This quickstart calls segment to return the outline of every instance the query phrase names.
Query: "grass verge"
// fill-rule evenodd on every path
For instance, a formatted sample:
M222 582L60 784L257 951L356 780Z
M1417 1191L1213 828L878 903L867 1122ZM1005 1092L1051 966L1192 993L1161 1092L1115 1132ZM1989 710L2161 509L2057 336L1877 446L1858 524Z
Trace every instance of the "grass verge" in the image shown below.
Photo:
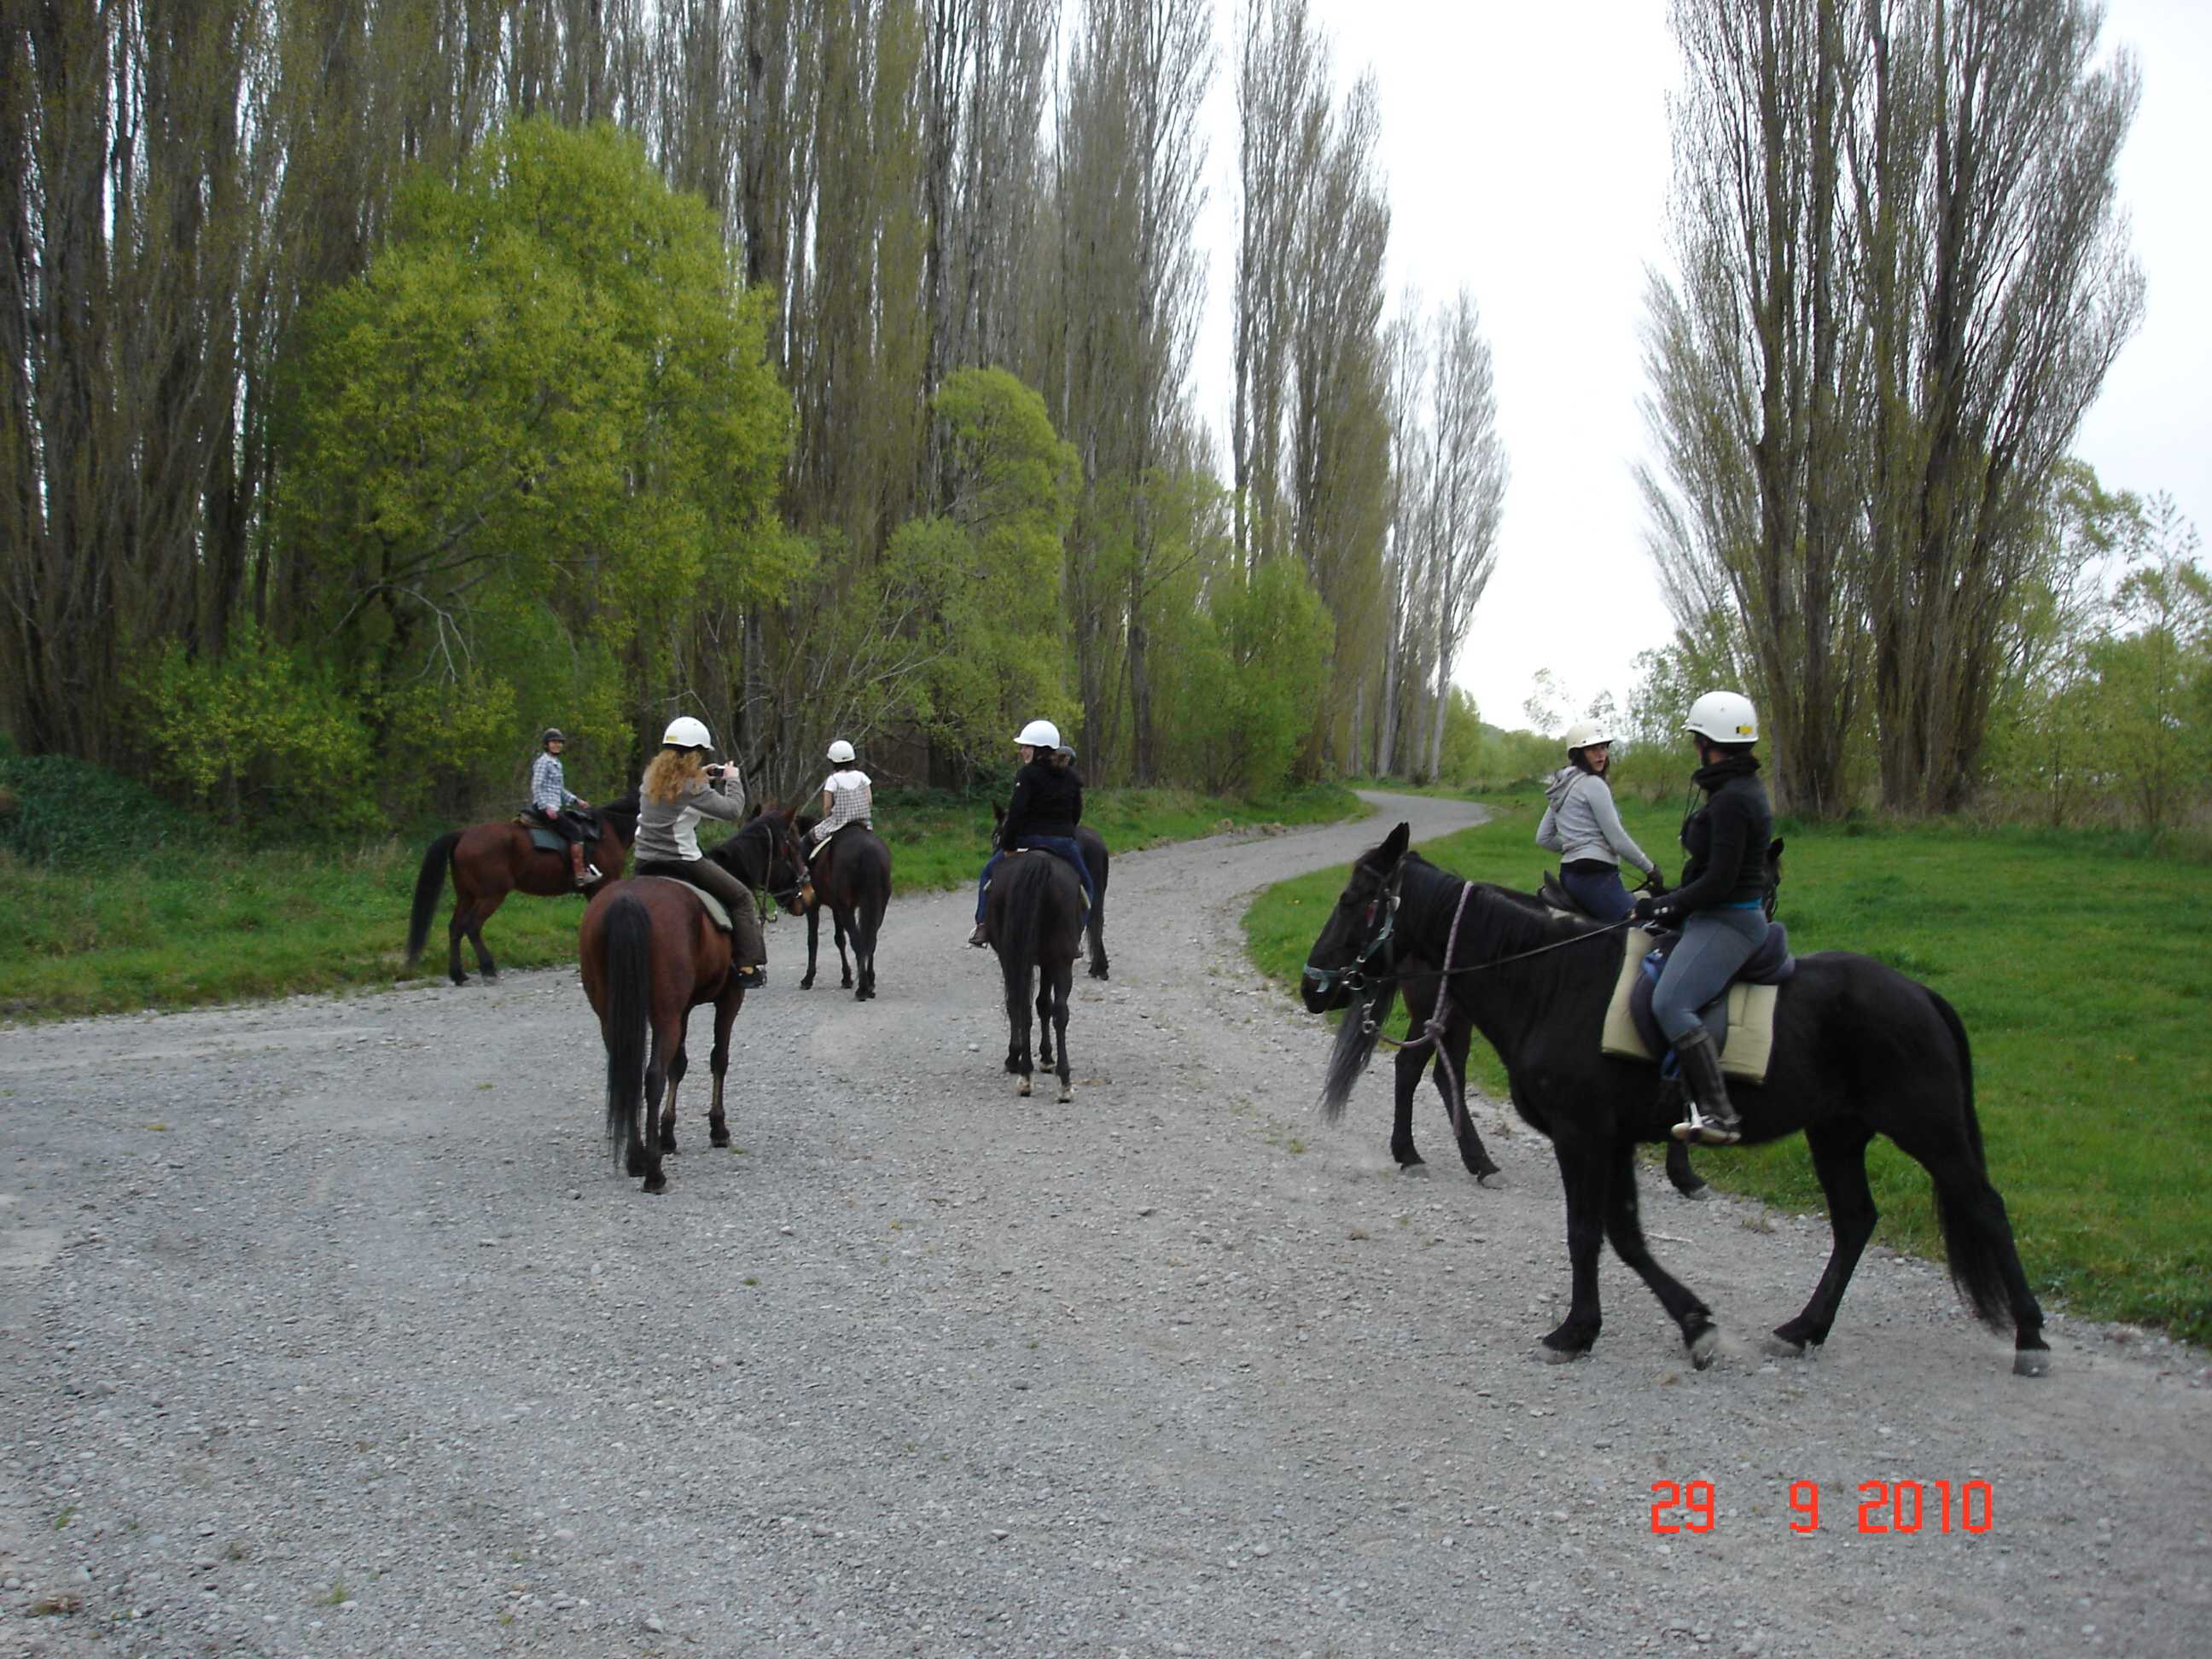
M337 854L309 850L166 852L148 861L59 871L0 854L0 881L9 893L10 926L0 938L0 1018L50 1018L161 1008L373 985L441 975L451 889L443 896L425 956L410 974L399 963L412 885L428 839ZM1085 815L1117 853L1261 823L1325 823L1358 816L1366 809L1346 788L1325 785L1254 803L1165 790L1094 790L1088 794ZM989 810L982 797L884 791L876 814L892 847L896 892L944 890L974 882L988 852ZM509 898L488 925L485 937L501 968L543 967L573 960L580 899ZM787 919L770 941L792 939Z
M2074 1313L2160 1325L2197 1343L2212 1343L2212 1212L2205 1170L2212 1166L2212 906L2197 866L2144 855L2142 838L2117 834L1847 824L1810 829L1789 825L1780 911L1799 951L1846 948L1877 957L1936 988L1959 1009L1973 1044L1978 1111L1994 1182L2006 1200L2026 1267L2039 1294L2063 1296ZM1262 969L1291 987L1346 874L1341 868L1279 885L1259 897L1244 917L1250 951ZM1552 858L1533 846L1535 803L1493 804L1494 822L1422 848L1433 862L1469 877L1528 890ZM1823 1202L1802 1138L1771 1146L1701 1154L1699 1169L1717 1184L1798 1212L1819 1212ZM1881 1242L1941 1259L1929 1182L1921 1168L1881 1139L1869 1154ZM1680 873L1674 811L1627 803L1622 811L1629 830L1673 878ZM1478 1038L1473 1066L1490 1090L1503 1090L1503 1069Z

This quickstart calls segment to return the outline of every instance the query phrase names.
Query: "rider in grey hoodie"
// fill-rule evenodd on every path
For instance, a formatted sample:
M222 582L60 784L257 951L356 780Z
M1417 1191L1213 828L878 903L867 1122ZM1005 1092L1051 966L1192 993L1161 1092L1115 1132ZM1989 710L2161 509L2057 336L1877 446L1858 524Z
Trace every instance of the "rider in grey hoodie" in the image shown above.
M1537 845L1562 854L1561 882L1587 912L1606 922L1618 921L1630 914L1633 904L1620 878L1619 866L1623 860L1646 873L1655 885L1662 885L1657 866L1638 847L1622 825L1604 775L1609 766L1610 736L1593 722L1579 722L1566 734L1568 764L1545 780L1548 805L1535 836Z

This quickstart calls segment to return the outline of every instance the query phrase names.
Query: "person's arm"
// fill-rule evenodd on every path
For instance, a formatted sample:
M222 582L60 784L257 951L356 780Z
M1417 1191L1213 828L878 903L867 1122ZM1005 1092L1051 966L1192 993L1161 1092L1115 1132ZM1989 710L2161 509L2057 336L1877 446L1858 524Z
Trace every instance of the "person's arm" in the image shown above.
M1620 818L1610 789L1601 779L1592 779L1594 787L1586 791L1589 804L1603 837L1618 857L1649 874L1656 867L1654 863L1627 833Z
M1015 835L1024 827L1030 805L1030 781L1025 767L1016 777L1008 805L1000 825L1000 848L1010 849Z
M1747 810L1735 797L1724 793L1714 796L1707 810L1710 840L1706 860L1694 878L1668 893L1650 911L1650 899L1638 900L1638 915L1656 914L1664 920L1678 920L1695 911L1725 900L1735 886L1747 841L1749 817Z
M1557 852L1565 852L1565 843L1558 830L1558 816L1556 804L1552 802L1547 796L1547 807L1535 835L1535 844L1544 849Z
M732 822L742 822L744 816L744 803L742 784L732 777L708 783L686 796L686 804L704 816ZM724 785L737 783L737 793L734 797L726 793Z
M566 791L554 781L556 767L550 755L541 754L533 764L531 785L531 803L533 809L542 812L557 812L563 804L562 797Z

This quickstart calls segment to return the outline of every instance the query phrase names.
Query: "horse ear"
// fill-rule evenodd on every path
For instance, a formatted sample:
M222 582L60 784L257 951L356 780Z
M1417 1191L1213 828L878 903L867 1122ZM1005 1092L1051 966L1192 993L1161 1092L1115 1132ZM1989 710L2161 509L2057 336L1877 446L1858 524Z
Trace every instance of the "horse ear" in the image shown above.
M1777 837L1771 842L1767 853L1769 863L1778 862L1782 857L1785 843L1784 838Z
M746 814L745 822L749 823L755 818L760 816L763 810L763 804L757 801L752 805Z
M1410 842L1410 827L1408 823L1401 821L1376 851L1364 862L1377 869L1387 871L1395 867L1405 856Z

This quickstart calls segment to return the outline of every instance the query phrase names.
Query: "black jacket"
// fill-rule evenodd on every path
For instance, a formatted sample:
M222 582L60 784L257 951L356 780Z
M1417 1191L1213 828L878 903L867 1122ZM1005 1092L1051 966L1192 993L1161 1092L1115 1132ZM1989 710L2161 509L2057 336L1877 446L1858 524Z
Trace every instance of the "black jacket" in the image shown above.
M1763 898L1766 886L1766 852L1771 838L1772 811L1758 773L1758 760L1747 755L1728 757L1693 774L1693 781L1707 792L1707 802L1685 821L1680 841L1688 856L1682 884L1665 895L1658 908L1661 914L1674 919L1716 906Z
M1019 846L1027 836L1073 837L1082 814L1082 785L1073 769L1059 768L1038 759L1024 765L1016 775L1012 793L1001 830L1001 846L1009 849Z

